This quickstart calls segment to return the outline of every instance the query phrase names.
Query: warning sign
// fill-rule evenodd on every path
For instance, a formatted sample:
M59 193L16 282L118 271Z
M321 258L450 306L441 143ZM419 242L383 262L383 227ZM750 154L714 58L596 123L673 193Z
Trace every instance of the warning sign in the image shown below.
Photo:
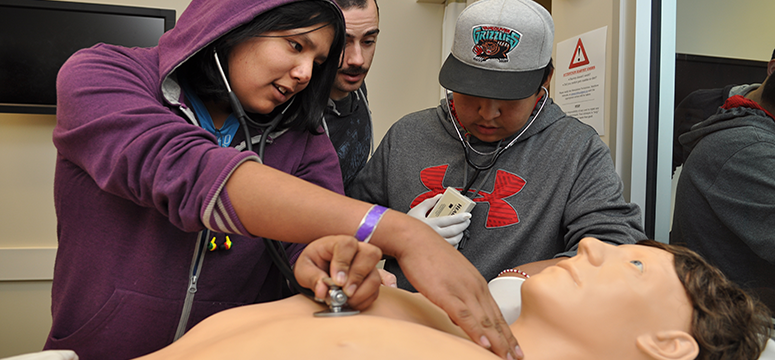
M570 63L569 70L580 66L588 65L590 63L581 38L579 38L576 47L576 49Z
M603 27L557 43L557 53L558 64L553 77L553 96L556 103L568 114L594 127L600 136L605 134L605 105L606 41L607 27Z

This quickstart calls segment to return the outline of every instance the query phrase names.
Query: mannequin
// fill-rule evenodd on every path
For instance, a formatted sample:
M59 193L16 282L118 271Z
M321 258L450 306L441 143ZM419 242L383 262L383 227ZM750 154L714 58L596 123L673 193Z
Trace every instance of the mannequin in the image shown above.
M704 358L711 352L696 319L697 304L707 305L702 298L693 293L695 281L720 289L731 299L726 305L736 309L725 311L728 327L740 326L730 341L739 345L737 350L725 354L731 358L756 358L763 347L769 319L768 311L730 283L694 253L681 249L680 261L673 253L677 247L656 243L613 246L592 238L585 238L580 243L578 255L532 276L522 284L522 308L520 317L511 325L527 360L558 359L687 359ZM329 318L316 318L311 314L326 308L300 295L275 302L241 307L225 311L204 320L171 346L138 359L278 359L306 357L332 359L427 359L431 358L498 359L495 355L470 341L445 313L421 295L382 286L377 301L359 315ZM726 340L716 337L715 344L722 344ZM708 306L703 313L716 311ZM752 341L745 342L746 333ZM297 334L293 339L285 334Z
M613 246L596 240L584 239L579 246L579 255L548 268L523 283L523 312L512 327L525 353L541 354L531 359L565 359L569 358L588 359L658 359L657 353L673 351L667 359L694 359L699 352L699 346L690 334L692 305L675 271L672 255L660 249L644 246Z

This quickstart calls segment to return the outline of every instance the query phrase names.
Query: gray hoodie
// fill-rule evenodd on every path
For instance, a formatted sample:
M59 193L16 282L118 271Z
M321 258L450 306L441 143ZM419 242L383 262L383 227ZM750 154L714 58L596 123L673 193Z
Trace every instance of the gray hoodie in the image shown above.
M499 157L492 169L483 171L474 183L472 190L478 190L468 232L469 237L461 251L488 281L502 270L530 262L575 254L579 241L587 235L615 244L630 243L647 238L642 231L641 214L637 205L625 202L622 193L623 185L615 170L608 148L591 127L564 113L551 99L547 99L545 106L534 122L516 142ZM443 99L440 106L407 115L392 126L368 163L353 182L351 196L405 212L425 199L442 192L449 186L462 190L466 180L473 176L473 169L467 165L461 143L448 116L446 103ZM397 275L400 288L413 289L394 261L388 261L384 267ZM479 152L486 153L497 149L497 143L484 143L472 137L471 144ZM479 156L472 152L471 159L478 163L487 163L492 156ZM513 138L502 141L504 146Z
M692 152L687 159L678 182L674 217L670 243L685 244L702 255L719 268L732 280L743 286L775 296L775 121L755 103L740 96L730 97L717 114L698 124L680 138L681 143Z

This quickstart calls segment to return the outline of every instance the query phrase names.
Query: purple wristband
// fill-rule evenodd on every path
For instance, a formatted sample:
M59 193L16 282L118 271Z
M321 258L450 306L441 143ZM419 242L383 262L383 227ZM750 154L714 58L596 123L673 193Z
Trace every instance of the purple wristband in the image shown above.
M373 205L361 221L355 235L356 239L365 243L369 242L377 226L381 219L384 214L388 209L385 207L377 205Z

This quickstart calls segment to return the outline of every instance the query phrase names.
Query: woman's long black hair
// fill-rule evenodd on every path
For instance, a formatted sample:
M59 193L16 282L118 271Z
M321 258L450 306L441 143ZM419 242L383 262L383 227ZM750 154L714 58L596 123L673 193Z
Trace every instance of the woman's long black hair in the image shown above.
M334 37L327 60L318 67L314 67L310 82L304 90L294 95L295 99L286 112L283 121L277 128L301 128L317 134L338 67L345 42L345 28L344 19L338 7L330 0L302 0L280 6L259 15L250 22L236 28L198 52L181 67L181 74L196 93L203 101L214 101L218 103L228 103L228 93L219 72L213 56L213 49L217 49L222 66L228 77L228 57L235 46L248 39L259 36L269 31L277 31L290 30L317 25L328 24L334 28ZM266 123L287 106L283 105L278 106L269 114L249 114L251 118L260 123Z

